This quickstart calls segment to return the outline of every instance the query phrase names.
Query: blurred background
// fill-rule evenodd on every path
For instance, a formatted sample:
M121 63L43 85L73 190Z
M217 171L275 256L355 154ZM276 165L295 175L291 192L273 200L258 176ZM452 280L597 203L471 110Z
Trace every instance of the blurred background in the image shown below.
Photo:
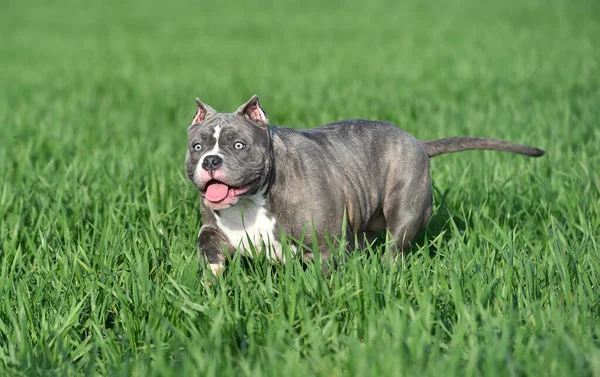
M62 131L65 125L53 124L44 108L58 103L53 113L60 118L60 111L78 116L74 129L104 128L122 127L161 132L182 130L192 112L196 95L220 111L230 111L257 92L274 122L309 127L338 118L375 117L399 123L419 121L410 131L420 137L443 136L447 128L461 132L470 126L461 122L480 106L497 106L484 112L491 117L500 117L493 128L506 127L509 120L493 111L520 113L527 119L531 105L544 101L567 102L575 95L597 96L598 80L599 2L590 0L541 0L480 2L475 0L337 1L171 1L29 1L4 0L0 17L1 93L12 114L22 109ZM27 130L17 119L7 119L7 111L2 111L5 125ZM475 119L483 133L489 133L487 119ZM84 123L101 114L94 125ZM535 133L530 122L524 133Z

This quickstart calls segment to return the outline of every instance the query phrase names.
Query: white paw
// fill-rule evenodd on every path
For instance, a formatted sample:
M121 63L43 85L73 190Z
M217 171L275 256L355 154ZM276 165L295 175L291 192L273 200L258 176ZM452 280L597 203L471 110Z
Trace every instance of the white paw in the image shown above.
M224 269L224 265L219 263L215 264L210 264L211 272L212 270L213 275L218 276L219 273Z

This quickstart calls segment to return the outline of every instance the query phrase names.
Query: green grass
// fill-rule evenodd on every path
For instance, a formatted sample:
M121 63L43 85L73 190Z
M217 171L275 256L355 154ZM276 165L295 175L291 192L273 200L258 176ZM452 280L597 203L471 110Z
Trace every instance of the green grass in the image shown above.
M98 2L4 0L0 18L0 375L36 376L104 375L273 376L600 376L600 81L600 3L594 0L457 1L236 2ZM314 264L304 270L299 261L271 267L261 258L252 263L234 259L223 278L211 286L204 286L194 241L201 223L198 195L183 173L187 126L193 115L196 96L220 111L231 111L257 92L273 123L303 128L345 118L358 117L391 121L421 139L464 135L497 137L541 147L549 153L539 160L491 152L470 152L439 157L431 162L437 203L432 224L411 253L394 265L381 265L378 250L354 253L324 280Z

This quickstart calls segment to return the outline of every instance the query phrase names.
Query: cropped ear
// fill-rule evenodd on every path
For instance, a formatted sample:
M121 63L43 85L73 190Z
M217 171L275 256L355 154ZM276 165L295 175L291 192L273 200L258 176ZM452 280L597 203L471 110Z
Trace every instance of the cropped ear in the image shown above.
M197 106L197 110L192 122L191 125L193 125L201 123L205 121L205 119L216 114L217 112L212 108L208 105L205 104L201 102L199 98L196 99Z
M268 124L268 121L266 113L260 104L259 99L257 95L253 95L251 99L237 109L237 114L247 117L250 119L263 124Z

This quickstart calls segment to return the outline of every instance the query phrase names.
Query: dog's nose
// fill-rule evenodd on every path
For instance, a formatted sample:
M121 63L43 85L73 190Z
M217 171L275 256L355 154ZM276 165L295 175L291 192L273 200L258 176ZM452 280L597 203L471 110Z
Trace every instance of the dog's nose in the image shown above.
M217 155L210 155L205 157L202 163L202 168L205 170L216 170L222 163L222 158Z

